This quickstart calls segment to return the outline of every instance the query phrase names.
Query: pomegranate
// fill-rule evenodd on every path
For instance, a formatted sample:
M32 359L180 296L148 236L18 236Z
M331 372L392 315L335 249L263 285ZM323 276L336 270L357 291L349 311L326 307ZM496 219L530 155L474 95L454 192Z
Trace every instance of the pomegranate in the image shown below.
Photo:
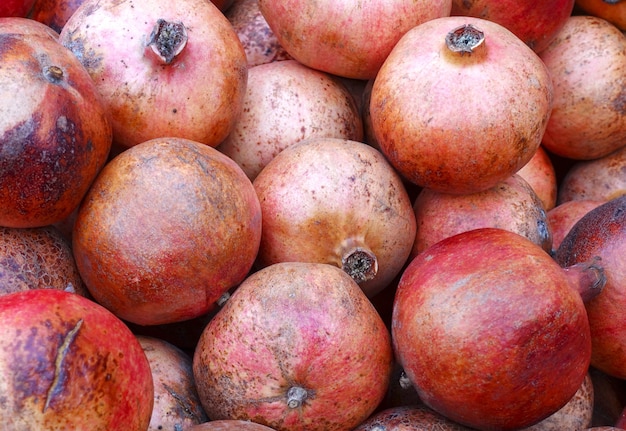
M271 265L252 274L241 283L224 306L206 326L194 354L193 369L199 395L206 412L213 419L252 420L280 431L295 430L324 431L351 430L368 417L383 398L387 389L393 361L389 332L374 307L351 277L335 266L319 263L284 262Z
M463 0L453 0L452 5L451 15L471 16L490 20L502 25L511 31L525 43L536 52L542 51L556 36L572 13L576 0L553 0L538 2L531 0L475 0L471 1Z
M479 430L513 430L533 425L559 410L572 398L583 382L590 364L591 338L584 302L598 295L606 281L601 267L594 261L563 269L542 249L522 236L502 229L483 228L469 231L444 239L417 256L404 271L397 289L392 318L392 339L397 358L425 404L454 421Z
M414 202L413 207L417 224L417 232L411 255L415 256L440 240L471 229L490 227L505 229L525 237L548 252L552 250L552 237L546 214L542 203L532 188L521 176L515 174L486 191L469 194L458 195L438 192L428 189L422 189Z
M529 162L516 172L528 182L542 202L545 210L548 211L556 205L558 189L558 182L555 168L550 157L543 147L540 146Z
M407 405L405 406L393 407L379 411L360 424L354 431L392 431L425 430L450 431L471 431L471 429L456 423L426 406L422 405Z
M293 144L304 139L315 137L331 137L360 141L363 137L361 115L351 94L345 85L331 75L307 67L294 60L286 60L264 64L250 68L248 74L248 85L244 102L244 109L231 134L218 146L219 150L237 162L251 180L281 151Z
M58 289L86 296L87 292L76 266L71 247L71 243L62 235L60 231L52 226L33 228L12 228L0 227L0 295L23 290L46 288Z
M551 74L554 86L554 105L542 142L545 148L552 153L575 160L589 160L604 156L624 146L626 139L626 95L623 90L626 85L626 38L620 30L606 20L591 16L571 16L550 45L539 54Z
M85 0L68 20L60 33L60 42L71 50L86 68L96 84L112 117L114 140L121 145L129 147L151 139L166 136L179 137L215 146L227 136L241 111L247 80L247 65L245 52L233 28L220 10L209 0L179 0L174 8L167 0L146 0L139 2L131 0Z
M621 31L626 31L626 3L621 0L576 0L575 4L582 14L590 15L605 19L618 27Z
M36 430L69 429L79 431L143 431L147 429L153 406L153 382L148 361L139 343L123 322L98 304L79 295L55 289L38 289L12 293L0 297L0 324L3 329L0 339L0 385L2 389L3 402L0 417L4 430Z
M0 4L0 17L27 17L36 1L34 0L3 0Z
M276 61L291 59L291 57L280 44L276 36L267 23L259 8L258 0L237 0L225 13L226 17L232 25L243 46L249 67L253 67L258 65Z
M57 32L60 33L63 27L71 15L75 12L79 5L83 3L84 0L36 0L30 16L31 18L48 26Z
M107 159L112 142L111 125L97 89L86 70L70 51L57 42L57 38L52 30L44 30L45 25L23 18L1 18L0 25L0 110L3 114L0 119L0 226L22 228L46 226L64 220L78 207L87 190Z
M206 422L190 427L187 431L276 431L271 428L254 422L241 420L226 419L224 420L215 420Z
M626 378L626 317L623 312L626 295L626 224L626 194L596 207L581 218L570 230L555 253L555 260L562 266L570 266L591 259L599 257L606 273L607 284L601 293L586 304L587 313L591 331L593 349L590 363L596 368L608 374L622 379Z
M123 319L141 325L156 325L192 319L208 312L223 294L243 280L251 268L258 250L261 234L261 209L252 184L236 163L215 149L204 144L179 138L156 138L128 149L109 162L97 178L79 209L72 234L74 254L79 272L94 299Z
M577 161L567 170L560 184L558 192L558 203L564 203L573 200L586 200L607 201L620 196L626 194L626 146L603 157L591 160Z
M604 201L584 200L571 200L558 205L551 210L547 212L547 218L548 224L552 233L552 246L554 250L558 249L562 241L569 231L579 219L590 211L605 202Z
M285 50L295 59L312 68L343 77L367 80L374 77L391 50L404 33L422 22L449 15L451 10L451 0L412 0L355 2L351 0L326 0L322 1L294 0L259 0L259 7L268 24Z
M516 36L499 24L479 18L454 16L435 19L414 27L401 38L385 61L374 81L370 98L370 119L377 143L394 167L408 180L420 186L443 192L459 194L487 190L516 172L531 160L540 144L552 108L552 83L547 70L538 56Z
M287 261L328 263L343 269L359 284L368 297L372 297L389 285L407 260L415 237L416 225L411 203L402 181L381 153L364 143L336 138L310 138L293 145L279 153L254 180L253 184L259 198L263 216L261 240L257 261L260 267Z
M138 335L137 338L149 362L154 385L154 404L151 419L147 431L158 431L166 429L177 430L187 430L193 425L208 421L208 419L200 403L194 381L192 367L192 358L186 353L170 343L159 338Z

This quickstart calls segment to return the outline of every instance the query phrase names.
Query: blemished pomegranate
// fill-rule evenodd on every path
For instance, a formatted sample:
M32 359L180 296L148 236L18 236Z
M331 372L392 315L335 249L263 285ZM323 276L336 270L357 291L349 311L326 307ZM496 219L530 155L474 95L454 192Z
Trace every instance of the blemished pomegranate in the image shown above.
M528 182L542 202L545 210L549 211L556 205L558 190L558 181L555 167L549 155L541 145L529 162L516 172L516 173Z
M42 23L50 27L58 33L60 33L63 27L71 15L75 12L79 5L83 3L84 0L37 0L35 3L29 18Z
M370 98L369 116L377 143L394 167L408 180L420 186L447 193L472 193L488 189L518 171L532 158L540 144L552 107L552 81L545 66L537 54L506 28L496 23L480 18L455 16L434 19L414 27L396 44L374 80Z
M134 146L121 153L107 164L99 175L79 208L72 234L74 255L79 272L94 299L123 319L141 325L156 325L192 319L210 311L221 296L244 279L251 268L256 257L261 237L261 211L258 199L251 182L235 162L212 147L198 142L177 138L157 138Z
M190 427L187 431L275 431L274 429L258 423L244 420L226 419L222 420L212 420Z
M11 431L64 429L79 431L145 431L149 423L153 406L153 382L148 361L139 343L123 322L103 307L82 296L56 289L36 289L12 293L0 297L0 324L3 328L0 338L0 385L2 389L3 405L0 414L3 429Z
M294 60L271 62L252 67L248 70L248 85L244 101L243 110L230 135L216 148L237 162L251 180L254 180L261 170L282 150L304 139L316 137L329 137L361 141L363 137L363 130L360 112L353 97L346 86L332 75L307 67Z
M626 85L626 37L617 27L603 19L587 15L570 16L550 45L539 54L549 71L554 85L554 103L552 112L545 131L542 144L551 153L571 159L580 160L589 160L602 157L624 146L626 139L626 98L623 90Z
M523 236L549 253L552 249L552 235L547 219L547 214L540 199L532 188L521 176L515 174L486 191L461 195L437 192L426 188L421 190L414 202L413 207L417 224L416 238L412 250L412 257L443 239L468 230L487 227L505 229Z
M85 0L66 22L60 34L60 42L71 50L88 71L96 85L112 118L114 140L122 146L129 147L147 140L164 136L179 137L215 146L227 136L241 111L247 80L247 64L245 52L233 28L222 12L210 0L177 0L175 8L168 0L146 0L139 2L131 0Z
M591 329L592 347L591 364L596 368L610 375L622 379L626 378L626 317L623 312L626 295L626 229L626 194L603 204L590 211L576 222L565 237L555 254L555 260L562 266L566 267L591 259L598 258L606 273L606 285L600 294L585 304Z
M359 284L368 297L372 297L389 285L407 260L415 237L416 225L410 199L400 177L380 152L364 143L336 138L311 138L299 142L282 151L262 170L253 183L259 199L263 216L263 224L257 262L260 267L286 261L315 262L331 264L343 269Z
M490 20L502 25L511 31L525 43L536 52L540 52L554 39L573 11L575 0L551 0L539 2L531 0L476 0L472 1L452 0L452 6L451 15L472 16Z
M193 369L199 396L208 416L215 420L227 419L250 420L281 431L296 430L323 431L352 430L372 413L383 398L388 387L393 361L389 331L374 307L353 279L335 266L319 263L283 262L261 269L244 280L204 330L194 354Z
M388 431L421 430L454 431L471 431L471 429L454 422L426 406L422 404L416 405L407 405L389 408L379 411L371 416L354 429L354 431Z
M19 228L42 227L63 220L77 208L92 182L107 160L112 141L111 124L96 86L85 69L72 53L59 43L54 32L41 23L24 18L0 18L0 113L0 212L0 226Z
M259 0L259 8L282 47L295 59L312 68L343 77L366 80L374 77L391 50L404 33L422 22L449 15L451 8L451 0L426 0L372 1L355 3L351 0L326 0L320 1L298 0Z
M469 231L444 239L413 259L403 273L397 288L392 317L392 339L396 356L424 403L454 421L479 430L511 430L531 426L562 408L579 389L587 373L591 355L591 335L584 302L599 296L606 281L603 270L594 260L565 268L560 267L548 253L522 236L502 229L484 228Z
M606 201L588 200L571 200L558 205L551 210L547 212L547 219L553 238L553 250L558 249L562 241L576 223L581 218L590 211Z

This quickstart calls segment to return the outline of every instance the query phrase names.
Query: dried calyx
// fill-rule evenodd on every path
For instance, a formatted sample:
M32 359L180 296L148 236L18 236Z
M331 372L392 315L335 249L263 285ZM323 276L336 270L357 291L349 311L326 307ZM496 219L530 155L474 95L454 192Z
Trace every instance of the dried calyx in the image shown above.
M342 255L342 268L352 279L358 283L362 283L370 280L374 278L378 271L378 263L375 255L369 250L362 247L356 247Z
M475 49L482 45L485 39L484 33L472 25L470 24L466 24L451 31L447 34L445 39L446 45L450 51L459 53L462 55L474 53Z
M169 22L160 18L156 23L149 37L147 45L162 63L169 64L184 50L188 38L186 28L182 23L174 22Z

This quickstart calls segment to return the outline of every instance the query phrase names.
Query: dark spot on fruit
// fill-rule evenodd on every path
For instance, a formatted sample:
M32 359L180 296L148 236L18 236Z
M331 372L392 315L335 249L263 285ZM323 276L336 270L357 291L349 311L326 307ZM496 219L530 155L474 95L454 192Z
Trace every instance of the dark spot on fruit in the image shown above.
M612 105L615 111L620 115L626 115L626 89L622 89L622 90L614 100L613 99Z

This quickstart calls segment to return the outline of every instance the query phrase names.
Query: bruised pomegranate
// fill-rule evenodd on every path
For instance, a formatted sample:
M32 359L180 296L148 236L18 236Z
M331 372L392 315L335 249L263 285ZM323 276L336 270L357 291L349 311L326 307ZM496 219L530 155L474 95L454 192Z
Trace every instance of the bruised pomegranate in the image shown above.
M85 0L67 21L60 34L60 42L72 51L89 72L104 100L105 106L111 114L115 142L127 148L147 140L164 136L180 137L215 146L227 136L241 111L247 80L247 68L246 55L234 30L221 11L208 0L178 0L175 7L167 0Z
M577 160L589 160L602 157L624 146L626 141L626 57L626 38L620 30L606 20L591 16L584 15L570 17L549 46L539 54L551 74L554 87L554 105L542 142L545 148L552 153L564 157Z
M441 192L461 194L486 190L519 170L532 158L540 144L552 107L552 82L547 70L538 56L516 36L499 24L479 18L455 16L430 20L413 28L396 44L374 80L370 98L370 121L378 145L396 169L407 179L415 184Z
M156 325L192 319L208 312L225 292L243 280L254 262L260 242L261 212L258 198L250 181L236 163L215 149L204 144L179 138L157 138L127 149L108 163L97 178L79 209L73 230L73 249L78 269L89 291L97 301L125 320L142 325Z
M575 0L551 0L539 2L532 0L475 0L471 1L463 0L453 0L451 15L472 16L490 20L502 25L511 31L525 43L536 52L540 52L554 39L573 11Z
M0 297L0 325L3 329L0 338L0 384L3 400L0 417L3 429L12 431L64 429L79 431L145 431L149 423L153 406L153 382L148 361L138 341L121 320L99 305L90 300L75 294L53 289L37 289L8 294Z
M502 229L484 228L469 231L444 239L417 256L404 271L397 288L392 317L392 336L396 356L424 403L454 421L481 430L512 430L533 425L563 407L579 389L587 373L591 355L591 335L584 302L600 292L605 281L602 269L593 262L563 269L545 251L522 236Z
M112 135L108 116L96 87L85 69L72 53L60 44L52 30L44 30L45 25L23 18L5 18L0 20L0 115L0 226L21 228L38 227L56 223L66 218L77 208L92 182L106 161L111 147Z
M339 76L364 80L373 78L391 50L403 34L418 24L432 19L450 15L451 0L411 0L355 2L351 0L326 0L320 1L298 0L259 0L259 7L268 24L282 46L293 58L310 67Z
M238 163L251 180L254 180L261 170L282 150L304 139L316 137L330 137L361 141L363 137L363 130L360 112L348 88L341 82L329 74L309 68L294 60L287 60L250 67L248 75L248 85L244 102L244 108L231 133L217 148Z
M626 378L626 317L623 311L626 304L626 238L626 194L603 204L588 212L572 227L557 250L555 256L556 261L562 266L569 266L598 257L606 273L606 285L602 292L586 304L587 313L591 331L593 349L590 363L596 368L608 374L622 379Z
M259 198L263 218L262 236L257 261L262 266L288 261L328 263L343 269L359 284L369 298L386 287L400 271L408 257L415 237L416 225L409 197L400 178L381 153L364 143L336 138L310 138L293 145L279 153L252 182Z
M351 430L368 417L383 398L387 389L393 361L389 332L376 310L352 278L335 266L319 263L284 262L264 268L246 278L204 330L194 354L193 371L201 401L209 418L251 420L281 431L296 430L320 431Z

